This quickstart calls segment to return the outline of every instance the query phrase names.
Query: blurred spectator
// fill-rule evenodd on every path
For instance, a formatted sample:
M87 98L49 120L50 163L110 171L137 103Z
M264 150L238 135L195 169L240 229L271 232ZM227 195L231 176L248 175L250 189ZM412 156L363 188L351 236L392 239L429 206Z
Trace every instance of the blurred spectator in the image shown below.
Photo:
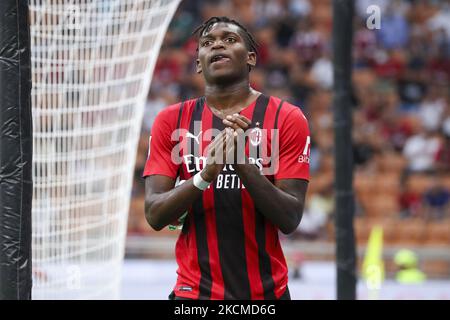
M400 218L419 218L423 216L422 195L412 188L410 184L406 183L402 190L400 192L399 196L399 200Z
M378 36L383 47L387 49L391 49L400 48L404 47L407 43L409 39L409 35L410 29L407 19L403 12L401 12L401 6L398 1L392 1L387 7L382 17L382 26L379 30Z
M380 77L386 78L390 78L395 80L401 77L401 76L405 71L405 61L404 52L398 49L394 50L376 49L372 56L372 64L376 73Z
M323 53L313 64L311 70L311 75L319 87L325 89L332 89L333 83L333 67L331 62L330 57L327 53Z
M168 105L168 101L160 94L159 96L154 90L150 90L145 106L144 112L143 125L142 129L148 134L151 130L152 125L154 120L156 116L162 109Z
M443 86L448 87L448 83L450 80L450 60L449 56L450 48L448 48L450 41L447 41L446 45L438 48L436 53L430 56L427 62L427 67L430 74L429 75L431 79L435 79L439 81Z
M373 154L374 155L375 151L371 145L365 142L361 142L359 143L354 143L353 147L354 163L356 165L363 165L365 164L372 159Z
M450 204L450 193L448 189L443 185L441 180L437 175L433 180L432 186L425 192L424 197L424 208L425 216L429 219L442 219L447 216L449 216Z
M366 68L370 66L370 63L373 59L373 55L376 49L377 41L376 34L371 30L366 27L366 19L359 19L355 24L354 39L354 68Z
M450 110L449 106L450 58L450 6L448 1L357 0L354 23L353 72L353 83L356 106L354 111L353 136L354 161L357 165L355 172L375 176L383 174L382 170L389 171L390 161L385 159L385 154L393 154L393 158L401 158L403 165L394 170L401 170L406 162L407 169L404 173L401 187L392 196L401 209L402 217L422 217L424 206L428 210L446 197L443 191L410 188L407 178L410 173L438 171L442 174L450 174ZM138 172L147 155L148 134L158 110L178 101L203 94L203 80L195 71L197 39L189 36L195 27L212 15L226 15L239 21L253 34L259 45L257 66L250 74L252 86L256 89L281 96L301 107L309 120L311 133L311 180L333 175L334 124L332 102L333 75L331 49L331 23L332 1L290 0L186 0L181 2L167 33L155 69L144 115L142 137L138 153L134 192L133 196L142 196L143 183ZM316 193L312 187L308 194L310 199L301 225L313 234L321 231L326 204L330 197L322 190ZM380 30L369 30L366 25L367 9L371 4L380 7L382 18ZM367 209L371 204L361 198L361 207Z
M407 69L404 70L398 82L398 90L400 98L402 103L400 106L400 111L405 112L417 112L419 104L425 96L426 91L427 87L426 82L426 77L424 68L420 67L416 68L410 64Z
M441 126L441 122L446 108L446 104L445 100L438 95L438 90L435 85L430 85L426 96L419 106L419 116L421 121L423 125L427 130L434 131L438 131Z
M266 25L272 21L280 18L285 16L288 9L283 2L287 2L280 0L260 0L255 2L255 16L258 17L258 25Z
M436 158L436 166L438 171L445 174L450 172L450 128L447 128L443 130L445 130L443 142L442 141L441 146L437 153ZM449 127L450 125L450 121L446 121L444 124L444 127Z
M334 208L333 185L331 184L326 186L319 192L311 196L308 200L303 215L301 223L297 230L300 237L308 239L315 239L324 236L324 228L326 224L333 212Z
M414 119L406 117L400 118L401 117L396 117L389 113L383 113L381 126L382 134L386 137L387 141L393 148L395 150L400 152L403 148L406 142L413 133L413 125Z
M440 140L435 131L426 130L419 125L419 132L407 139L403 150L403 154L408 161L408 165L407 169L411 172L418 173L431 173L436 167L436 157L440 148Z
M324 40L319 32L315 30L313 25L310 19L301 19L298 21L296 33L293 35L290 47L292 48L297 52L298 58L303 64L309 67L317 58L320 54L324 46Z
M450 37L450 5L448 1L442 1L442 3L440 3L440 9L435 11L434 15L428 20L428 26L431 30L440 31L438 30L443 30L449 39Z
M308 16L309 13L310 15L311 9L311 5L309 0L291 0L289 4L289 12L293 14L294 17L303 17Z
M365 117L365 116L362 110L355 110L353 114L353 120L355 128L353 131L353 158L355 166L363 166L369 162L377 151L377 143L374 138L374 130L377 130L369 121L370 117Z

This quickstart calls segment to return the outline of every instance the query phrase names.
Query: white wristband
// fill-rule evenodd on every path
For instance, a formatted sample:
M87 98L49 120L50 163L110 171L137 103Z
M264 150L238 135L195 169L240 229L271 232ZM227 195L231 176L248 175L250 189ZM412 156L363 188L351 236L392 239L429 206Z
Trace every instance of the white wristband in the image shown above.
M203 171L201 171L194 175L193 180L193 185L199 189L203 191L207 189L211 183L206 181L201 177L201 172Z

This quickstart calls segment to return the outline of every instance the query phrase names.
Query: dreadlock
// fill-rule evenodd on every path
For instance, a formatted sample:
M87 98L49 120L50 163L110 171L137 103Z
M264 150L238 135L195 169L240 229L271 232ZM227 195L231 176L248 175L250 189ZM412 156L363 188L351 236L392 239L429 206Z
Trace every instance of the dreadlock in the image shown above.
M237 26L244 31L244 39L248 50L254 52L258 55L258 51L257 49L258 45L251 33L242 25L237 21L224 16L220 17L215 16L210 18L201 25L196 28L192 34L193 35L199 34L200 37L206 32L210 31L214 24L222 22L225 23L229 23L233 24Z

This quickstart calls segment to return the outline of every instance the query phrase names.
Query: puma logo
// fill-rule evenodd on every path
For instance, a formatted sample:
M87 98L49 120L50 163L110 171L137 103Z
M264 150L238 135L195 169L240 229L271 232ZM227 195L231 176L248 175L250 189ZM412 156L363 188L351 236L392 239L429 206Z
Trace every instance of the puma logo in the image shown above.
M198 145L199 143L199 138L202 133L202 132L201 130L197 136L196 136L193 134L189 132L186 133L186 138L190 138L195 140Z

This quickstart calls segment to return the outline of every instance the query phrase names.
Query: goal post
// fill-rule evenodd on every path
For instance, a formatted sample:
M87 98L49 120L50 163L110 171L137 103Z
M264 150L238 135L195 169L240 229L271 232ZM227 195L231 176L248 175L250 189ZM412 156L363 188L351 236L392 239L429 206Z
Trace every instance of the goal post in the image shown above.
M32 191L32 132L30 99L31 87L30 80L31 76L30 45L30 38L28 22L28 5L27 0L0 0L0 7L0 300L31 299L31 213Z
M158 53L166 31L180 0L29 0L31 38L33 135L34 133L33 176L34 180L32 237L33 245L33 299L119 299L121 271L124 254L127 221L136 153L145 103Z

